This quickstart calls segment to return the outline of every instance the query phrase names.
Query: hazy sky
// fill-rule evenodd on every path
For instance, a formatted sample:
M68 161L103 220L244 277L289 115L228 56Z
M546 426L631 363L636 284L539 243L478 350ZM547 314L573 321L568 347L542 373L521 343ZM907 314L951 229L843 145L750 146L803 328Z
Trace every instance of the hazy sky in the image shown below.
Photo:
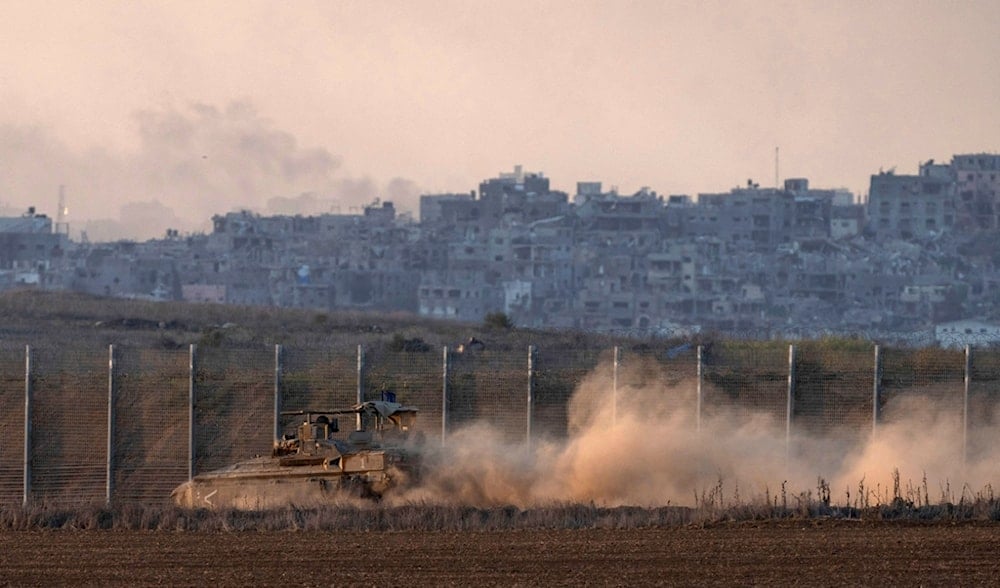
M645 185L665 194L725 191L749 178L771 186L775 176L775 147L780 147L780 176L808 176L813 186L867 191L868 175L892 166L913 174L919 161L963 152L1000 151L1000 1L747 1L705 2L467 1L103 2L0 0L0 205L18 209L33 205L54 216L59 184L66 184L72 223L104 218L107 232L125 221L140 238L172 225L191 230L214 214L245 206L262 212L349 210L380 196L414 212L419 192L467 191L516 163L551 176L554 187L572 193L578 180L599 180L628 194Z

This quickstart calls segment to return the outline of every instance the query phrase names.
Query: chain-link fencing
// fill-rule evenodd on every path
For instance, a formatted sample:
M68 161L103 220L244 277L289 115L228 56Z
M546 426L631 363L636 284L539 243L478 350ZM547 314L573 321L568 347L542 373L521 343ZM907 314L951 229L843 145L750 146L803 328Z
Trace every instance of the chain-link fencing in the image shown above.
M903 418L961 427L963 446L956 448L956 459L1000 449L996 436L1000 353L994 350L884 349L862 342L834 346L812 341L794 346L773 342L667 346L640 344L627 348L400 348L377 344L329 349L196 347L177 349L140 349L114 346L106 349L0 348L0 504L36 501L67 503L114 501L154 503L166 500L171 489L192 476L270 452L276 439L292 433L302 417L281 413L344 409L362 401L391 398L420 410L415 432L430 442L447 442L459 429L485 422L506 442L516 444L572 437L585 409L590 425L606 426L647 413L679 416L695 433L704 421L716 418L747 419L767 415L775 427L788 431L788 443L820 438L858 443ZM357 426L352 415L339 423L341 437Z
M998 455L1000 451L1000 436L992 434L1000 428L1000 353L993 351L975 351L970 352L967 364L968 368L966 420L967 454L970 459L983 455Z
M101 499L106 496L108 434L109 362L107 349L81 349L32 348L29 353L30 407L30 423L26 435L29 440L29 473L27 478L31 497L42 502L82 503Z
M818 344L795 345L793 372L792 419L796 432L856 444L870 437L873 429L874 365L874 345L862 344L844 347L825 348Z
M447 435L461 428L477 422L485 422L490 424L506 442L521 442L527 438L528 424L528 400L531 382L529 374L529 351L525 349L487 349L483 350L450 353L446 378L447 388L447 417L443 423Z
M716 344L702 351L702 414L709 418L725 415L747 415L753 413L769 414L777 422L785 422L788 416L789 372L789 347L776 344L743 344Z
M111 494L123 501L154 502L160 500L188 478L190 363L191 354L188 349L158 350L114 347L110 352L112 367L112 419L111 469L114 474L111 480Z
M20 502L23 497L24 447L25 421L24 417L25 401L25 347L0 346L0 504Z

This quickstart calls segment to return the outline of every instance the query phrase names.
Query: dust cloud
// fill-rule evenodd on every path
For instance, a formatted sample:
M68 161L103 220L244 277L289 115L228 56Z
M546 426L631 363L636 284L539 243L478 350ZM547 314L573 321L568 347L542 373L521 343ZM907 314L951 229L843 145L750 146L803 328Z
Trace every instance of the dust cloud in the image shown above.
M717 506L778 503L778 496L819 499L825 488L833 504L852 506L890 502L897 496L917 503L956 502L988 489L998 473L997 451L987 447L998 431L995 425L978 427L969 447L979 447L965 463L962 414L918 394L897 394L884 409L884 420L873 437L871 423L819 437L795 429L789 437L783 415L732 407L705 406L699 425L697 417L697 389L694 380L667 385L664 377L649 378L656 384L639 387L619 386L616 396L607 365L589 375L575 390L568 411L568 435L562 439L539 439L530 444L509 441L499 430L480 422L450 434L445 445L428 449L422 484L395 497L396 501L486 506L511 504L522 508L563 503L592 503L603 506L694 506L709 499Z

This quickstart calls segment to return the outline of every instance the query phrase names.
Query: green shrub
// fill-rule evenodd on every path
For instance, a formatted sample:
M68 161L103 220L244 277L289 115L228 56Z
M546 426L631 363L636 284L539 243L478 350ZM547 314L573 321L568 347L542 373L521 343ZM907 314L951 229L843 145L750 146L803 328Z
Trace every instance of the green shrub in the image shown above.
M488 330L509 330L513 328L513 323L508 315L502 312L493 312L485 315L484 320L484 328Z

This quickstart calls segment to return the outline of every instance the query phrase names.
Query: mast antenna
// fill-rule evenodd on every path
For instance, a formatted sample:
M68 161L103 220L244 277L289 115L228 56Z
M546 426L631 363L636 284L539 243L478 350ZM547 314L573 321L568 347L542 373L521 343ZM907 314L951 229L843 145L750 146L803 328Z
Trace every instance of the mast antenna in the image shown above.
M55 232L68 234L69 232L67 218L69 212L66 203L65 185L60 184L59 188L58 203L58 208L56 214Z
M779 147L775 146L775 190L779 189Z

